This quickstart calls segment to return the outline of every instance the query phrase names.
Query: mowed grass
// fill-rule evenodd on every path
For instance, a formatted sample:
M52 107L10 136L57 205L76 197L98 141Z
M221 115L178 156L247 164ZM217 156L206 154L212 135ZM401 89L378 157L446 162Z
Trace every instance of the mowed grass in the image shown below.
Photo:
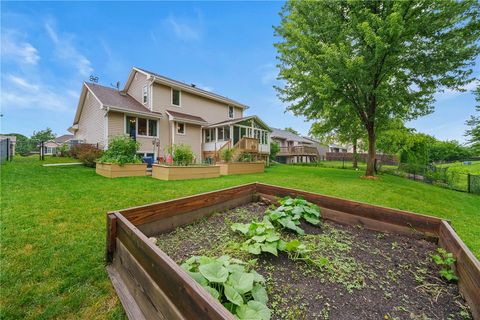
M476 174L480 175L480 161L471 161L471 164L465 164L462 162L457 162L446 164L441 164L436 166L441 167L443 168L448 167L448 171L452 171L460 173L465 173Z
M125 316L108 279L104 267L105 233L105 215L107 211L169 199L256 181L296 188L395 208L433 215L451 220L454 227L476 256L480 256L480 196L453 191L384 174L377 181L361 180L362 171L279 165L269 168L262 174L231 176L212 179L169 182L143 177L109 179L96 175L94 169L81 166L57 167L43 167L36 157L26 158L17 158L12 162L1 166L1 188L0 319L45 319L50 318L73 319L119 319ZM63 158L49 158L44 162L64 162Z

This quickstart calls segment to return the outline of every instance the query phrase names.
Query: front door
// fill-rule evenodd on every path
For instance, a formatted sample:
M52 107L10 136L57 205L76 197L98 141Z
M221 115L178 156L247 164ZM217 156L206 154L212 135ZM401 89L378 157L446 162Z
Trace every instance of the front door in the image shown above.
M241 127L235 126L233 128L233 145L235 145L240 139L240 128Z

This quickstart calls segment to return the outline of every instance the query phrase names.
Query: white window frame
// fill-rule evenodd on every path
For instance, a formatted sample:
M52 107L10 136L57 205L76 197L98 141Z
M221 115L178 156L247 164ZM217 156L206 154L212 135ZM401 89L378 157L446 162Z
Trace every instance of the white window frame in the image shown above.
M124 114L124 134L128 136L127 129L127 120L126 122L127 117L130 117L135 118L135 136L137 137L150 138L159 138L159 128L160 124L159 119L144 117L139 117L137 116ZM138 132L138 120L139 118L146 119L147 121L147 135L139 135ZM151 120L156 121L157 125L156 132L156 136L152 136L148 135L149 133L149 120Z
M142 102L144 105L148 103L148 86L143 86L142 91Z
M181 122L177 121L175 123L175 133L178 135L186 135L186 127L187 127L185 122ZM179 133L178 129L179 129L178 125L180 124L183 124L183 129L184 127L183 133Z
M181 104L182 100L182 91L179 89L171 88L171 105L175 107L181 107L182 103ZM174 104L173 101L173 94L174 90L179 92L179 105Z
M229 119L234 119L235 117L235 108L232 106L227 106L227 115ZM232 109L232 116L230 116L230 109Z

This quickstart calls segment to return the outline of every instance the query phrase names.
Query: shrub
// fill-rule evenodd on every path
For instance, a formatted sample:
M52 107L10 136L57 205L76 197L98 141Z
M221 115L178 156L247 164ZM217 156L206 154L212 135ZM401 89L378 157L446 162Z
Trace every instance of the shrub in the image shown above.
M103 163L112 163L122 165L129 163L140 163L141 161L137 154L140 144L136 141L127 136L119 136L112 138L109 142L108 148L98 160L98 162Z
M235 150L234 148L227 148L223 150L222 149L221 156L220 154L222 160L226 162L230 162L232 160Z
M240 155L239 160L241 162L252 162L253 160L253 155L251 153L245 152Z
M275 160L276 156L280 150L280 145L279 147L278 143L272 141L270 147L270 154L269 156L271 160Z
M182 166L186 166L190 165L194 162L195 156L190 146L182 144L177 144L179 145L174 145L169 147L169 152L173 157L173 161L174 165Z
M103 152L102 150L95 148L97 147L86 145L89 147L87 148L82 148L81 152L78 153L78 159L86 166L91 167L95 167L96 162L98 158L102 156Z
M63 144L57 147L57 154L61 157L66 157L68 154L69 148L67 144Z

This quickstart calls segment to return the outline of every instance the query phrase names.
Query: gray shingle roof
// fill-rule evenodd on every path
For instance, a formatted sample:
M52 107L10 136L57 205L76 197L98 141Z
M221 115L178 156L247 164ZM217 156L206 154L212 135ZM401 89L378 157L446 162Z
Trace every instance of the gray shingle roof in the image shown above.
M121 92L115 89L92 83L85 83L88 87L101 102L106 106L117 107L128 111L159 114L151 111L133 98L129 95Z
M166 110L166 112L174 117L179 119L182 120L190 120L194 121L207 123L207 121L202 118L201 117L183 113L178 112L170 110Z
M312 143L313 142L309 140L297 135L290 132L289 131L276 128L272 128L271 138L275 138L284 139L288 141L295 141L308 143Z
M57 143L63 143L69 140L74 138L74 135L65 134L65 135L60 136L54 139L56 140L53 140Z

